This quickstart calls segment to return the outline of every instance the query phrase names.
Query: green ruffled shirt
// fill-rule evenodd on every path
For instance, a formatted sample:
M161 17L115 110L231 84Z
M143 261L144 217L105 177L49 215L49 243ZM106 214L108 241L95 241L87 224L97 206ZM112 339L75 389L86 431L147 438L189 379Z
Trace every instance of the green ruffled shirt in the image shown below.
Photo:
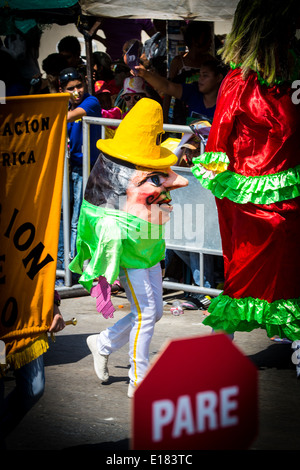
M81 275L79 281L89 292L95 279L100 276L104 276L109 284L113 284L119 274L120 267L131 269L149 268L155 265L165 257L165 242L164 237L165 229L163 225L153 224L123 211L95 206L83 199L78 226L77 239L77 255L69 265L69 269L73 272ZM87 267L84 269L85 260L89 260Z

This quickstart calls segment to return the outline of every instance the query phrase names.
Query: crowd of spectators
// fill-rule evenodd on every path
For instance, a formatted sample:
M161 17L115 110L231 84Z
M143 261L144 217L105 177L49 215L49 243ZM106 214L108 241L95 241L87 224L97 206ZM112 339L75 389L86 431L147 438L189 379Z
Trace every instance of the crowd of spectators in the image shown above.
M162 105L164 112L164 122L181 125L186 125L204 119L212 123L219 87L227 71L220 61L215 45L219 45L219 39L213 34L210 23L194 21L184 23L182 30L186 51L177 55L169 62L166 39L166 20L124 20L106 18L102 20L94 39L101 42L106 52L92 52L92 71L87 70L85 58L81 55L81 47L78 38L74 36L67 36L60 40L55 51L49 54L42 62L42 72L38 64L38 52L41 34L36 30L29 37L6 37L0 51L3 66L0 78L5 82L7 95L41 94L66 92L70 93L69 113L67 117L70 161L70 208L71 218L70 261L75 256L77 223L82 200L82 126L81 119L84 115L117 119L123 119L138 100L145 96L155 99ZM191 142L185 141L181 149L180 165L191 165L189 154L194 144L193 153L200 151L200 141L191 134ZM91 168L97 157L96 140L101 137L101 126L91 126ZM64 262L63 224L61 224L58 258L58 269L65 269ZM87 73L92 73L93 97L87 91ZM136 47L136 65L132 66L129 61L132 46ZM105 126L105 138L113 137L115 128L111 126ZM198 261L193 263L192 273L199 273ZM148 33L149 38L142 43L142 32ZM64 279L57 279L56 286L63 285ZM198 285L199 275L191 280ZM201 304L194 302L193 306ZM168 138L167 132L164 138Z

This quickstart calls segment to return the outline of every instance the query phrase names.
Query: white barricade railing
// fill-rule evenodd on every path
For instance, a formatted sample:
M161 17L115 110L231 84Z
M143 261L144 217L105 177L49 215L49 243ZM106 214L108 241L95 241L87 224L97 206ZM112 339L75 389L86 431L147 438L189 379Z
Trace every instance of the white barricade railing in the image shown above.
M200 278L200 286L174 282L164 281L163 286L171 290L183 290L189 292L195 292L215 296L219 294L220 290L204 286L205 255L222 256L222 251L215 200L210 191L205 190L192 174L189 168L175 166L174 170L189 180L189 185L177 191L172 191L172 202L173 208L170 221L166 226L166 249L196 253L199 255ZM69 159L66 151L63 190L63 220L65 257L64 261L65 265L64 271L57 271L57 275L64 277L65 288L58 288L59 292L65 290L77 291L80 286L72 286L72 275L68 268L70 248L70 218L69 175ZM83 195L90 172L90 148L89 144L90 124L102 125L102 138L105 138L105 126L112 126L117 127L121 121L112 119L85 117L83 119ZM182 134L192 132L189 126L184 126L164 124L163 128L167 132Z

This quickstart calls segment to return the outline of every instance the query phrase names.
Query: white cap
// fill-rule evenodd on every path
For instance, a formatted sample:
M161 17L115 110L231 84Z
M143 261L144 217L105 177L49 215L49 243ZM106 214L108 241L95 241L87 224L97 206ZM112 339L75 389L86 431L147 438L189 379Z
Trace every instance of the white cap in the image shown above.
M121 95L130 94L141 94L141 93L146 95L146 89L145 82L142 77L129 77L124 80L123 91Z

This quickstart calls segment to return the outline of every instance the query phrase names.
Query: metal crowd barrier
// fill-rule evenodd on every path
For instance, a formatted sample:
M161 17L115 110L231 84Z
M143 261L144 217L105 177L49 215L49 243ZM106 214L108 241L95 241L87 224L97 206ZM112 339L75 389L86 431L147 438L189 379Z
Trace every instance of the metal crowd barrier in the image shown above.
M189 180L189 184L187 187L172 191L172 202L173 208L170 221L166 225L166 249L197 253L199 257L200 273L200 286L176 282L163 281L163 287L171 290L193 292L214 296L218 295L221 290L204 286L205 255L222 256L221 242L215 200L210 191L205 190L192 174L189 168L175 166L174 170ZM69 159L66 151L64 174L62 207L63 207L64 250L65 256L64 263L66 268L57 272L57 276L64 277L64 287L57 288L60 294L71 297L75 295L87 293L80 284L72 285L72 274L67 267L69 263L70 243L70 213L69 180ZM105 136L105 126L112 126L117 127L121 121L111 119L87 117L83 117L83 192L84 192L90 171L90 151L89 140L90 124L102 125L101 133L103 140ZM192 132L189 126L184 126L164 124L163 128L166 132L180 134Z

